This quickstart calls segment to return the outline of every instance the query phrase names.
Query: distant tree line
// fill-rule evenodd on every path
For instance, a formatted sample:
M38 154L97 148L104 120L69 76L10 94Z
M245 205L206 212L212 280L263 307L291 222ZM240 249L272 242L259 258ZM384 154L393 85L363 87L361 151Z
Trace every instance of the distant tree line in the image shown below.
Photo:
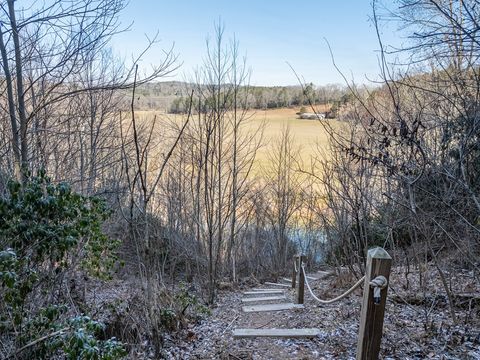
M289 107L332 104L337 107L348 100L350 91L346 87L336 84L331 84L319 86L310 83L303 86L264 87L250 86L241 88L239 92L247 95L246 102L247 108L261 110ZM185 83L185 88L175 92L176 96L171 102L169 108L169 112L175 114L184 113L188 110L189 104L188 92L189 86Z

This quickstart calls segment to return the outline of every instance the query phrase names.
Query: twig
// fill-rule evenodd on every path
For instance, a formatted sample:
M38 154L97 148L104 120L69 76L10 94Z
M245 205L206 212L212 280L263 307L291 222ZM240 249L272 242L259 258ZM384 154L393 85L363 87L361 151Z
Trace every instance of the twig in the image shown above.
M61 329L44 336L37 339L27 344L21 348L16 351L15 353L11 354L4 359L14 358L18 356L17 355L26 349L46 340L52 337L54 337L70 329L71 328L68 327Z
M239 317L239 315L237 315L227 326L223 332L222 335L228 330L231 326Z
M274 319L270 319L268 322L260 326L256 327L256 329L259 329L264 327L271 323Z

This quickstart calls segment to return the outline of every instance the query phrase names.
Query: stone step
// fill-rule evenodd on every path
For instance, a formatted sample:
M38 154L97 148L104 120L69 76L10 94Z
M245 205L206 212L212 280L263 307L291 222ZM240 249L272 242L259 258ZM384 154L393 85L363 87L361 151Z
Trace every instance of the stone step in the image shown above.
M310 280L314 281L315 280L319 280L319 278L310 276L307 276L307 279ZM292 280L287 278L283 278L281 279L287 282L290 282L291 284Z
M291 285L279 283L267 282L263 283L266 285L268 285L277 286L290 288L291 286Z
M234 338L250 338L263 337L286 338L312 338L317 336L320 334L320 330L315 328L306 328L302 329L235 329L233 335Z
M259 292L268 291L272 291L276 292L281 291L283 292L284 290L276 288L254 288L249 291L252 291Z
M240 300L243 302L252 302L265 301L284 300L287 298L284 296L272 296L270 297L260 297L244 298Z
M269 304L261 305L243 306L242 309L243 312L259 312L278 311L294 309L303 309L304 305L300 304L286 303L280 303L278 304Z
M282 290L268 290L266 291L247 291L242 294L245 295L269 295L280 294L284 294L284 291Z

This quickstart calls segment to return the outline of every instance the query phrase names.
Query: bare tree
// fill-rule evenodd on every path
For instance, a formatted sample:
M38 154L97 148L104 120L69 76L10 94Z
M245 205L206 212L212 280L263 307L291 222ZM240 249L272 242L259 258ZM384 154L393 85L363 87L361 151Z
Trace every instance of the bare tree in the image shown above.
M22 170L24 177L28 171L34 170L33 155L38 159L34 151L32 131L36 133L35 140L40 140L39 133L49 131L51 121L66 113L68 100L81 94L126 89L132 87L134 66L139 59L134 59L131 66L121 71L111 68L112 72L103 75L90 82L82 82L81 76L89 70L97 57L105 48L111 37L123 30L118 20L118 15L125 5L123 1L98 0L72 1L48 1L38 8L16 9L14 0L9 0L1 4L2 14L0 21L0 51L2 55L2 67L6 80L6 97L2 100L9 110L10 122L10 129L14 170L18 178ZM173 70L174 54L169 52L162 63L143 79L137 79L138 84L157 78ZM50 141L52 137L43 136L44 141ZM154 44L154 40L147 45L147 49ZM38 122L41 117L44 123Z
M273 257L275 261L275 269L280 272L284 269L291 254L292 247L289 241L289 228L294 217L302 207L302 194L300 190L302 186L302 180L301 175L296 171L298 167L298 160L300 157L300 149L294 144L294 140L289 128L286 127L272 149L270 148L269 163L265 170L265 177L267 180L267 187L269 194L268 214L270 225L273 230L275 238L274 252Z
M341 118L346 121L353 131L352 136L346 136L329 127L335 147L333 161L324 162L324 171L319 178L328 179L328 192L331 213L324 221L334 225L352 252L344 256L354 260L375 238L407 257L396 259L406 263L406 278L410 272L410 261L418 266L420 288L427 297L431 280L425 271L431 259L448 299L452 321L457 322L454 291L449 278L449 265L441 260L447 256L464 266L478 270L477 262L479 230L472 214L478 213L478 184L476 176L479 154L475 145L478 141L478 97L480 86L478 68L478 9L474 1L402 1L398 10L390 13L388 18L397 20L411 41L402 49L388 48L379 36L381 74L384 80L381 87L361 93L351 86L355 100L341 110ZM375 1L373 21L379 35L381 25L378 5ZM406 63L390 63L389 55L406 59ZM329 175L336 167L335 180ZM362 184L362 173L368 176Z

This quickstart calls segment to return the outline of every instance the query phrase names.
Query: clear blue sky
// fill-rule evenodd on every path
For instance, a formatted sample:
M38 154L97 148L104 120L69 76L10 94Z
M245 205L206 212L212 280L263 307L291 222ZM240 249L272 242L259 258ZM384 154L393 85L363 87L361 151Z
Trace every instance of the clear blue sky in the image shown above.
M158 31L161 43L144 58L144 65L156 62L162 55L162 49L168 49L175 43L175 51L183 65L173 78L181 80L190 73L195 66L200 65L205 54L205 39L214 32L214 24L220 18L224 24L227 38L232 37L234 33L240 44L240 53L246 54L248 63L252 70L251 85L291 85L298 84L296 78L286 63L288 61L305 80L319 85L330 83L344 83L332 65L331 59L324 37L328 40L331 46L337 63L349 80L354 78L356 82L363 83L367 82L366 77L376 79L378 72L378 44L374 28L370 20L372 12L370 0L345 0L341 1L321 0L296 1L292 0L244 0L240 1L216 0L132 0L120 17L124 26L133 22L131 31L117 36L113 43L115 51L125 57L136 53L146 44L145 34L152 36ZM389 31L384 34L387 42L393 39L393 34Z

